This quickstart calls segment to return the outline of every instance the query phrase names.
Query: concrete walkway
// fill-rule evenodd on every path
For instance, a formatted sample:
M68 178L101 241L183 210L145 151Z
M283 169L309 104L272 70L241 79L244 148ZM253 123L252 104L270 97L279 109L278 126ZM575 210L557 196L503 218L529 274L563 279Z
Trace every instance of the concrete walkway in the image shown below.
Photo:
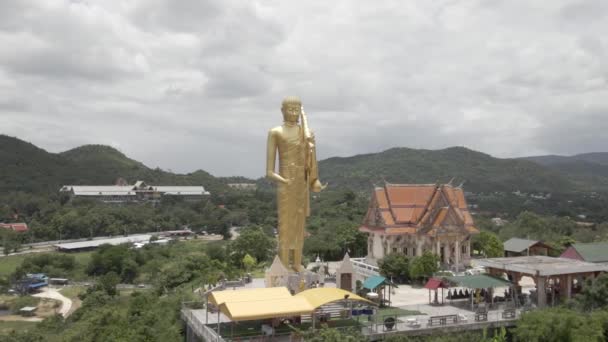
M33 297L46 298L57 300L63 303L59 311L59 315L60 313L65 319L69 315L72 304L72 300L64 296L56 289L44 287L41 292L33 295Z

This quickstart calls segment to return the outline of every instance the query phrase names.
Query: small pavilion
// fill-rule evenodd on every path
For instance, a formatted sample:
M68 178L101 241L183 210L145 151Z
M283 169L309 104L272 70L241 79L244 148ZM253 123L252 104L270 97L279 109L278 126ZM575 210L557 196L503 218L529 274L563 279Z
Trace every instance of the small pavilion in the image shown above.
M490 300L490 304L494 305L494 289L500 287L511 287L513 284L507 280L485 274L478 275L453 276L444 278L450 283L460 287L470 289L470 295L471 309L474 310L474 297L475 293L479 294L481 290L485 290L489 291Z
M389 306L391 302L391 287L397 288L398 286L394 283L388 279L382 276L371 276L365 280L362 286L364 290L365 289L378 294L381 298L380 299L380 304L382 307L384 303L388 302ZM388 300L384 300L387 298L386 293L386 288L389 287Z
M537 306L541 308L547 305L548 294L553 305L555 302L556 298L570 299L575 291L575 285L578 289L586 279L593 279L601 273L608 271L608 264L600 263L592 263L578 260L562 258L557 258L545 256L524 256L520 257L494 258L476 260L476 264L487 268L488 273L499 277L506 273L508 277L515 286L518 293L522 292L519 282L523 276L528 276L532 278L536 286L537 302Z
M443 306L444 302L444 289L449 288L449 284L441 279L435 278L430 278L427 282L424 287L425 288L429 290L429 304L439 304L438 295L438 289L441 288L441 303ZM432 300L431 293L433 291L435 292L434 301Z

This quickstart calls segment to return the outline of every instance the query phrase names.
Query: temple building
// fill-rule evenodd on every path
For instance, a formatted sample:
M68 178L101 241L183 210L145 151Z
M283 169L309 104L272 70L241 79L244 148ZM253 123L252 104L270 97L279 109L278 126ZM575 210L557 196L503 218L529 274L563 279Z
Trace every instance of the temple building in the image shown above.
M107 203L144 202L158 202L163 197L171 197L180 198L189 201L195 201L199 200L211 194L202 186L156 186L149 185L142 181L137 181L134 185L129 185L123 180L118 180L117 185L107 186L64 185L59 192L68 194L73 198L85 198L92 199Z
M470 263L470 241L473 234L479 233L475 226L466 202L463 189L449 184L440 185L434 184L387 184L382 187L376 187L372 194L369 207L360 231L368 234L368 253L366 262L377 266L377 261L392 253L400 253L410 257L419 256L428 251L439 256L444 268L458 268Z

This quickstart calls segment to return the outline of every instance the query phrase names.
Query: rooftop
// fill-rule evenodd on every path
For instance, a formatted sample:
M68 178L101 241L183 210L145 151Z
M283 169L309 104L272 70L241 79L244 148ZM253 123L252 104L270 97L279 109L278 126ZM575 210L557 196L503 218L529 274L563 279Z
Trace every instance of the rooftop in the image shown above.
M55 244L54 246L59 249L68 250L75 249L92 248L97 247L104 244L117 245L125 243L148 242L150 239L151 235L147 234L140 234L138 235L133 235L125 237L108 238L77 242Z
M65 185L59 190L62 192L71 192L75 195L80 196L134 196L139 192L157 192L169 195L209 195L209 192L202 186L151 186L142 181L138 181L132 185Z
M509 271L519 272L530 275L548 276L569 274L591 272L608 271L608 264L586 262L572 259L548 257L549 256L524 256L520 257L494 258L475 260L476 264L480 266L487 267Z
M317 288L309 289L292 296L286 287L276 287L272 288L260 288L237 290L229 291L231 290L212 292L209 296L209 301L215 305L219 306L221 312L232 321L238 321L257 320L271 318L291 316L311 313L317 308L323 305L333 302L347 299L357 301L366 302L375 306L375 304L353 293L341 289L333 288Z
M463 227L470 233L475 233L479 232L474 226L473 218L468 208L462 188L446 184L441 185L433 184L387 184L382 187L376 187L372 194L372 198L368 212L364 220L361 230L366 232L379 230L383 230L386 235L414 234L423 228L430 235L436 234L438 229L447 224Z
M532 240L517 238L512 238L504 242L503 246L505 251L520 253L535 245L541 243L542 245L542 242L538 240Z
M601 262L608 262L608 242L596 242L592 243L578 243L571 245L576 251L585 261L594 263Z

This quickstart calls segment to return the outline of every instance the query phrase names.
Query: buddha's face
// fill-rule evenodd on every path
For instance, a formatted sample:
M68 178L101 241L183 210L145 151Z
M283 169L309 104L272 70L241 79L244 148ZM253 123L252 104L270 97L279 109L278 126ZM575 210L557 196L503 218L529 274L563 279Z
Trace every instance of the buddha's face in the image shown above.
M298 123L300 115L301 115L301 104L299 103L288 103L284 105L283 105L281 109L282 113L283 113L284 121L290 123Z

